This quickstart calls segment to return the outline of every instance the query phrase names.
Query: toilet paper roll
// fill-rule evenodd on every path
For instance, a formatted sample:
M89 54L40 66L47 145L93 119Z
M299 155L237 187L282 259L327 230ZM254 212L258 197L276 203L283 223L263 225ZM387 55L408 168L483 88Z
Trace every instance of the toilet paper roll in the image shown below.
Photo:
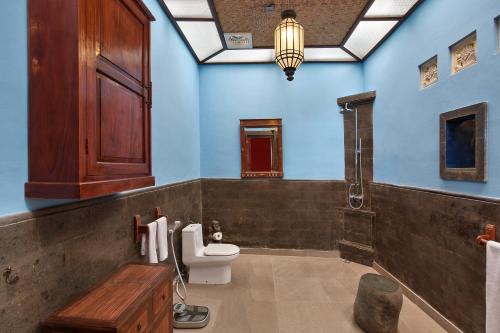
M213 239L217 241L223 240L222 239L222 234L221 232L217 232L213 234Z

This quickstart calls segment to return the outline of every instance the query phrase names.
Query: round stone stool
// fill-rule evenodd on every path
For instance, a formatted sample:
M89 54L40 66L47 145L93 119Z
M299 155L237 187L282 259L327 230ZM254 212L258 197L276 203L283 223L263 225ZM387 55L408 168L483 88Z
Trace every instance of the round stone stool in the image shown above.
M360 280L354 306L354 320L366 333L397 333L399 316L403 300L401 287L398 284L387 278L376 274L369 273L362 276Z

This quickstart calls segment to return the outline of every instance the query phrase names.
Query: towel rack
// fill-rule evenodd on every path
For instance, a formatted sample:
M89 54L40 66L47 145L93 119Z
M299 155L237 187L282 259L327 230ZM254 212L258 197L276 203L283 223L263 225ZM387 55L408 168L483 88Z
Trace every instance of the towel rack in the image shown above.
M140 242L142 233L143 234L147 234L148 230L147 225L143 225L142 222L141 215L137 214L134 217L134 239L136 243ZM167 217L167 215L162 214L161 211L160 207L155 207L155 219L158 219L162 217Z
M476 240L476 244L481 246L485 246L486 245L488 241L495 241L496 239L496 226L491 224L486 224L485 229L485 234L477 236Z

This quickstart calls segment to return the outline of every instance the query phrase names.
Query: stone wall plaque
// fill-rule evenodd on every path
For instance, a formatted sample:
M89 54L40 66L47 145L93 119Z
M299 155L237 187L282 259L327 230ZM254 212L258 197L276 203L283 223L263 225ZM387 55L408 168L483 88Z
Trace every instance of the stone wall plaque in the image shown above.
M452 59L452 73L454 74L459 72L477 63L477 36L476 32L472 33L460 41L450 47L451 51Z
M437 82L438 80L438 59L437 55L436 55L424 63L419 66L420 70L420 80L421 88L426 88L431 85Z

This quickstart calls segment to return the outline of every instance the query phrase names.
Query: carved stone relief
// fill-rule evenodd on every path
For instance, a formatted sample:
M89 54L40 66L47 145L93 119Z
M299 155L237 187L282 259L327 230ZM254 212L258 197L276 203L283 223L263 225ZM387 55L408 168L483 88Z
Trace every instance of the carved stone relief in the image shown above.
M474 33L465 38L451 47L452 57L452 73L454 74L459 72L477 63L477 37L475 31Z
M420 70L421 88L425 88L437 82L438 80L438 60L437 56L434 56L434 57L430 59L424 63L420 65Z

